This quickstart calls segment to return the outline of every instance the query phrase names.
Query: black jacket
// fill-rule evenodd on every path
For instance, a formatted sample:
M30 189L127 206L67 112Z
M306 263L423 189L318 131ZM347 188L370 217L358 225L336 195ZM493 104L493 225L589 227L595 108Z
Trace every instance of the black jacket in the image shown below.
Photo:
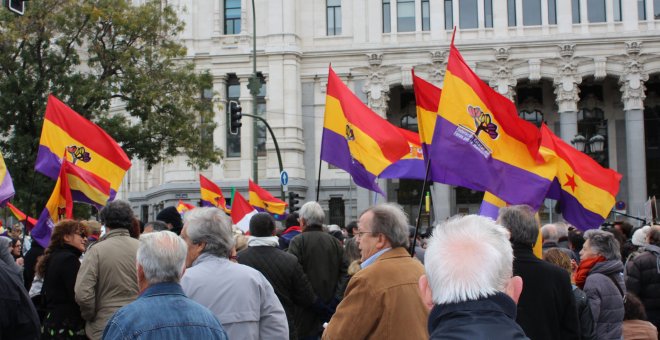
M520 326L515 322L516 308L514 301L508 296L502 293L496 294L479 300L439 305L434 306L429 316L428 325L430 339L468 339L472 340L491 339L528 339Z
M78 271L81 264L79 259L81 255L81 251L69 245L64 246L53 250L48 260L45 271L42 292L46 314L51 327L58 327L58 325L65 325L69 328L74 328L78 329L82 325L84 328L84 321L81 316L80 308L75 300L74 288Z
M35 267L39 256L43 255L45 249L39 244L33 240L31 244L31 247L26 254L24 258L24 266L23 277L24 285L25 289L29 292L35 275Z
M573 292L576 304L579 319L580 333L582 340L596 340L594 320L593 315L590 308L586 294L582 290L575 286L573 288Z
M238 253L238 262L251 267L257 270L263 274L272 286L285 311L289 327L290 339L297 339L297 334L294 322L294 308L296 305L302 307L307 307L313 304L315 300L315 295L311 284L302 269L296 257L281 250L275 247L267 246L256 246L245 249Z
M569 275L566 271L554 265L539 259L534 255L531 247L522 245L513 244L514 256L513 269L514 275L521 276L523 280L523 290L517 306L517 322L532 340L549 339L580 339L578 318Z
M625 284L627 290L636 294L640 298L646 309L648 321L654 324L660 330L660 247L652 246L646 246L646 251L628 262L626 270L627 276Z
M348 264L344 257L343 247L336 238L323 231L321 225L308 225L303 232L292 239L289 245L288 252L296 256L304 271L311 283L316 295L326 304L335 306L342 297L348 280L347 273ZM318 335L322 330L322 321L311 308L296 308L296 324L300 324L299 335L304 336Z
M9 339L39 339L40 329L40 322L36 311L21 281L19 276L14 273L11 268L1 261L0 262L0 340Z

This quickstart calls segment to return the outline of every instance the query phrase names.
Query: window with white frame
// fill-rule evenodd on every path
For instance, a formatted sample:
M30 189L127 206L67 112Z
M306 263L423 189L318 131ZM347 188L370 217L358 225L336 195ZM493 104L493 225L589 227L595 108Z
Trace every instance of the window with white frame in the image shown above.
M646 16L646 1L644 0L638 0L638 20L643 21L647 19Z
M383 29L383 33L390 33L391 31L391 4L390 0L383 0L382 5Z
M580 15L580 0L571 0L572 14L572 23L576 24L581 22Z
M478 0L459 0L459 26L463 29L478 28Z
M484 0L484 26L487 28L492 28L493 26L493 7L492 0Z
M240 33L241 21L241 0L225 0L224 12L225 34L229 35L238 34Z
M445 29L448 30L452 30L454 25L453 20L453 0L445 0L444 3L445 24Z
M391 33L393 30L392 26L395 25L394 31L399 32L429 31L431 19L430 8L430 4L431 0L382 0L382 27L383 33ZM419 14L421 19L419 28L416 18ZM394 19L394 23L391 21Z
M510 27L514 27L517 25L516 14L516 0L507 0L507 5L508 25Z
M415 31L415 0L397 0L397 32L411 32Z
M606 22L606 5L605 0L587 0L587 14L588 22L591 23Z
M421 7L422 27L422 31L429 31L430 29L430 1L428 0L422 0L421 3Z

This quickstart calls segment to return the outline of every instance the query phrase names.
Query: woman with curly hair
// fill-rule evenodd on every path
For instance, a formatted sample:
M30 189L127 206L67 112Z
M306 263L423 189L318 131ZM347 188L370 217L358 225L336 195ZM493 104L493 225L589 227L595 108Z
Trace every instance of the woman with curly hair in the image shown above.
M80 267L80 257L85 249L87 234L86 229L80 221L64 220L55 225L52 232L50 243L44 254L39 260L36 267L36 273L44 279L42 291L43 304L45 311L45 318L42 323L42 339L86 339L84 328L85 323L81 316L80 308L75 300L74 287L78 271Z

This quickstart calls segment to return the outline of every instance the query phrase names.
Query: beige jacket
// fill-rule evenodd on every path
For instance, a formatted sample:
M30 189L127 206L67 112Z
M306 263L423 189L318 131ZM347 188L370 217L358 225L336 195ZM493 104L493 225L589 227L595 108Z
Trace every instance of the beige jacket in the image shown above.
M130 303L136 299L138 292L136 264L136 257L139 241L130 237L127 229L112 229L86 252L77 277L75 287L75 298L80 307L82 317L86 320L86 334L91 339L101 339L106 324L110 317L120 308Z
M354 340L367 339L377 339L381 340L394 339L428 339L427 322L429 312L423 303L419 293L418 284L419 279L424 273L424 268L418 260L412 259L405 248L399 247L383 253L374 263L359 271L351 278L344 296L329 324L323 335L323 340L348 339Z

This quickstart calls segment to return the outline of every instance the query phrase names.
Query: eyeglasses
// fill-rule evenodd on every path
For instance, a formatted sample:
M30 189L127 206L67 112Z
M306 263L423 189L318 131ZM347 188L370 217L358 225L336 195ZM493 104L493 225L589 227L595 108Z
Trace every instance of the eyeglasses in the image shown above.
M354 234L355 237L359 238L363 237L364 234L372 234L375 232L369 231L355 231Z

